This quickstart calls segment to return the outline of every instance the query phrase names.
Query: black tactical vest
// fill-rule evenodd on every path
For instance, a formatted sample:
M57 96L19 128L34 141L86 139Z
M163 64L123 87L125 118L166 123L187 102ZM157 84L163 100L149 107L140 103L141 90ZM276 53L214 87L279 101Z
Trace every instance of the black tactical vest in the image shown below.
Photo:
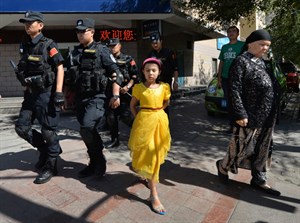
M49 39L43 36L36 45L32 47L29 43L21 44L20 52L21 54L21 59L18 65L18 70L23 73L24 78L28 86L35 89L42 89L51 86L54 82L55 78L55 74L52 70L51 65L47 62L48 56L48 48L53 41L53 40Z
M121 54L119 58L116 58L116 62L122 74L123 74L124 80L125 83L129 82L131 78L129 72L129 66L128 66L130 62L132 59L132 57L128 55L122 54Z
M104 70L101 65L102 63L101 62L100 53L102 49L102 45L97 43L94 43L92 47L88 49L84 49L82 52L79 62L79 76L77 82L77 92L82 96L87 95L102 94L106 91L105 90L107 83L107 79L104 74Z

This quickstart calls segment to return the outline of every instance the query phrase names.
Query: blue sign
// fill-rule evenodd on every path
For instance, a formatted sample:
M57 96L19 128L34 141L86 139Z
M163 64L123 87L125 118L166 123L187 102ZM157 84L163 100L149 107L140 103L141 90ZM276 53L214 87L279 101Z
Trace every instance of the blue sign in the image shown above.
M229 38L227 37L223 37L225 38L218 38L217 41L217 49L220 50L221 50L222 46L228 43L229 43Z
M0 0L0 13L22 13L29 10L34 11L39 11L45 13L56 13L54 12L63 13L72 12L76 13L81 12L92 12L115 13L171 13L171 7L170 0L163 0L165 1L157 0L134 0L136 1L130 0L64 0L66 1L58 0Z
M159 20L146 20L148 21L143 21L142 24L142 38L145 39L149 38L151 34L158 32L161 33L161 25Z

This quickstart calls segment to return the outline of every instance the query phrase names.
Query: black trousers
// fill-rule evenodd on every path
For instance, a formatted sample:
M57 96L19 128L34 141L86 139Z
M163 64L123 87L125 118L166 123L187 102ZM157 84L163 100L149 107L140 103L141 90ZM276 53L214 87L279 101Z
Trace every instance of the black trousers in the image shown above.
M77 119L80 124L80 132L82 139L87 147L87 151L91 159L97 159L103 156L102 152L103 148L103 142L97 130L97 126L104 115L105 110L104 108L106 99L104 95L100 94L101 95L96 95L92 97L83 99L76 99L76 111Z
M118 138L119 134L119 120L120 120L128 126L131 127L134 119L132 114L130 110L130 98L128 101L128 99L121 96L121 100L119 108L113 109L108 106L106 112L106 119L108 126L110 130L111 138L113 139Z
M18 119L15 124L15 129L18 135L25 140L35 147L42 153L44 153L51 157L57 157L62 152L61 148L59 144L59 140L58 136L56 132L59 121L60 115L60 108L55 106L53 102L53 95L51 92L51 87L42 91L33 91L25 90L24 98ZM41 133L37 130L32 128L33 123L36 119L41 126Z

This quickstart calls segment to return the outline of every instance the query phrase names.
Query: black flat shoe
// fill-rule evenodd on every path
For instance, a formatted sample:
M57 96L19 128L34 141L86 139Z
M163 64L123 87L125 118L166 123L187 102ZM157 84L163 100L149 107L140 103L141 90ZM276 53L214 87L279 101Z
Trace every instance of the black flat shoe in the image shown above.
M271 195L278 196L282 195L281 194L281 192L271 187L269 188L263 185L260 185L256 184L252 179L250 183L250 184L252 188L257 189Z
M113 139L112 139L110 143L106 144L105 145L106 148L110 148L117 147L120 145L119 139L117 138Z
M219 160L216 162L216 166L218 171L218 175L219 179L222 184L227 185L229 182L229 176L225 174L221 173L219 167L220 169L220 164L221 160Z

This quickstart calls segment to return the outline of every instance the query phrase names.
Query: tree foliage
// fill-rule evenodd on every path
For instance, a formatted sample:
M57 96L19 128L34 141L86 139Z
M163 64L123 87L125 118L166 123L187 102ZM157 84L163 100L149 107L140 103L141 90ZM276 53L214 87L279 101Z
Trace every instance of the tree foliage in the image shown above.
M207 26L212 29L216 29L220 30L232 24L236 24L241 17L246 17L250 15L258 9L264 11L268 6L266 0L211 0L173 0L174 3L182 13L186 14L189 19L201 25Z
M300 0L173 0L174 4L179 11L186 15L186 17L200 25L216 30L221 30L225 29L230 25L236 24L242 17L247 17L257 11L262 11L272 16L270 24L266 27L270 32L272 36L272 48L274 55L278 58L284 57L285 59L290 60L299 65L300 65L300 55L297 50L300 49Z
M300 56L299 52L300 46L300 0L274 0L271 9L270 7L270 12L273 12L273 18L271 22L267 28L271 33L272 38L272 47L274 55L279 59L283 56L285 60L290 60L296 64L300 65Z

